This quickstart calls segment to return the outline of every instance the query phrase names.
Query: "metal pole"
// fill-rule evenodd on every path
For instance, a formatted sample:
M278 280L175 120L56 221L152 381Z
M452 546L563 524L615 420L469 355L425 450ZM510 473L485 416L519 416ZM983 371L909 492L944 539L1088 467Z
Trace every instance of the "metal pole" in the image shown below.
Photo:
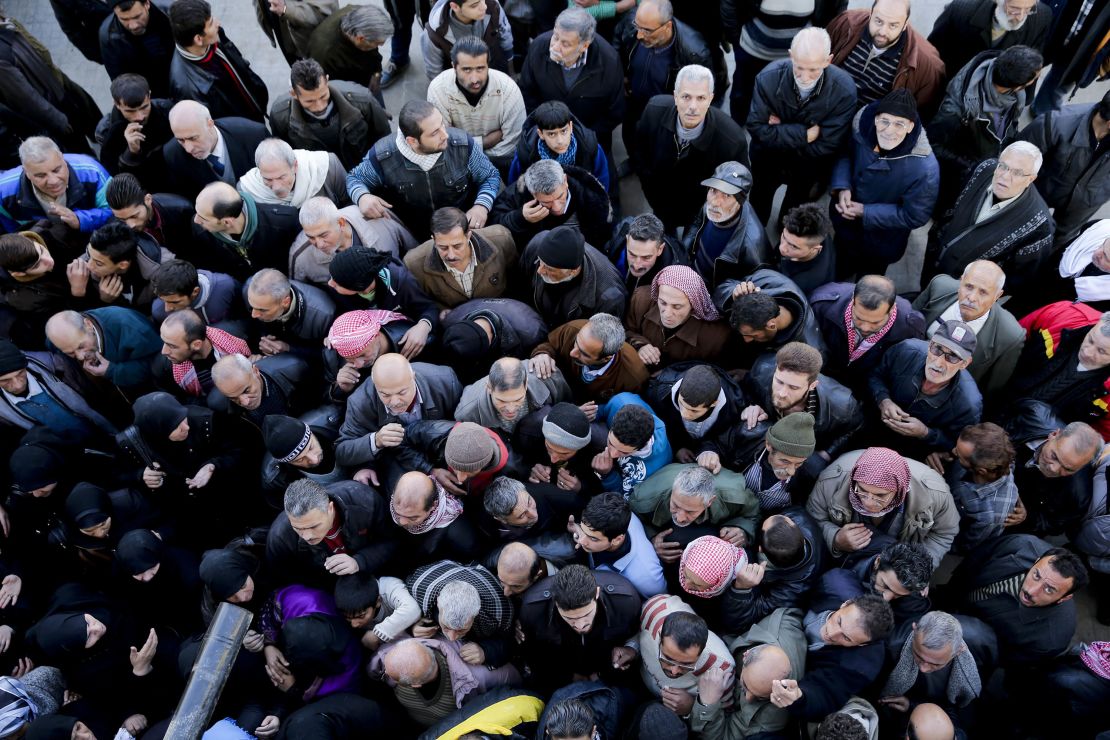
M253 616L250 611L224 601L219 606L207 631L197 658L190 673L189 680L176 708L165 737L174 740L199 740L207 728L217 702L229 675Z

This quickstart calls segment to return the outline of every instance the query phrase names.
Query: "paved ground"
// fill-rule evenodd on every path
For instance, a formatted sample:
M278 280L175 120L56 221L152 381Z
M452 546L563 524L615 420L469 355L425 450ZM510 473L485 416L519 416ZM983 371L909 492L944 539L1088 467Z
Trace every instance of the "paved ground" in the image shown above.
M73 47L62 33L47 2L43 0L7 0L4 4L9 14L18 19L49 48L58 66L92 94L105 112L111 104L108 88L109 80L103 67L90 63ZM272 47L259 28L254 13L254 4L248 0L209 0L224 28L268 86L271 98L288 90L288 66L279 51ZM419 46L419 34L415 33L411 50L412 65L401 82L385 91L387 108L395 113L405 101L415 96L423 97L427 86ZM887 272L903 292L916 289L928 226L914 232L906 257ZM1110 639L1110 629L1094 621L1094 600L1086 593L1079 598L1080 622L1076 640ZM911 21L914 27L926 35L946 4L945 0L914 0ZM633 176L622 181L622 203L626 214L644 212L646 207L637 179ZM1102 97L1110 83L1101 83L1080 91L1072 102L1092 102ZM618 134L614 138L617 162L625 158L621 138ZM941 580L946 580L954 561L950 557L941 567ZM872 0L850 0L849 7L868 7ZM1110 216L1110 205L1099 213L1105 217ZM362 0L343 4L371 4Z

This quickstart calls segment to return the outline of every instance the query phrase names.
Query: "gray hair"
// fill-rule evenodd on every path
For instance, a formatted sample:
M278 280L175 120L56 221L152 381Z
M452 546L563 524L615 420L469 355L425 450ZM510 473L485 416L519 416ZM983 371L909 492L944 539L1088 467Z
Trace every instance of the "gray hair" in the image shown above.
M393 34L394 28L391 20L384 10L373 5L363 5L345 15L342 19L340 25L341 31L347 36L361 36L370 41L383 42Z
M609 357L619 352L626 338L625 328L618 317L605 313L597 313L590 317L588 324L591 335L602 342L602 356Z
M333 226L337 226L340 217L339 210L335 203L325 196L315 196L307 200L301 207L299 213L299 222L302 227L323 223Z
M1085 422L1071 422L1062 429L1059 436L1060 440L1071 439L1074 448L1093 457L1097 455L1104 445L1104 441L1100 434Z
M1003 149L999 157L999 159L1008 152L1012 152L1030 157L1033 161L1033 170L1032 174L1036 175L1039 171L1043 162L1043 156L1041 150L1035 145L1027 141L1015 141Z
M559 30L576 33L580 43L592 42L596 31L597 21L585 9L578 7L572 7L563 11L557 16L554 26Z
M252 374L254 366L248 358L239 354L230 354L222 357L212 366L211 373L211 379L214 384L218 384L239 374Z
M22 165L32 164L45 161L54 153L61 155L61 151L57 144L50 138L45 136L33 136L23 140L18 149L19 158Z
M826 57L831 53L831 38L825 29L811 26L803 29L796 34L790 45L790 51L794 53L803 54L807 52L817 52Z
M714 476L707 470L699 465L692 465L679 472L672 485L672 490L687 496L697 497L702 500L703 504L708 505L715 494L715 485Z
M326 512L330 499L327 489L315 481L304 478L294 482L287 487L284 496L284 509L288 517L302 517L314 510Z
M508 517L516 507L519 493L526 490L524 483L507 476L499 476L491 482L484 493L483 504L486 511L489 515L498 520L502 520Z
M715 82L712 71L704 66L695 64L691 64L681 68L677 74L675 82L675 88L676 94L681 88L684 82L689 82L695 84L704 82L708 84L709 92L714 93Z
M525 186L532 195L554 193L564 182L566 175L561 165L555 159L542 159L529 166L523 177Z
M441 590L437 598L437 605L439 620L447 628L455 630L462 629L475 618L481 609L481 599L475 587L466 581L456 580L448 583Z
M1105 336L1110 337L1110 310L1101 315L1098 322L1098 326L1101 332Z
M289 278L278 270L271 268L265 268L254 275L249 282L248 295L266 296L276 301L280 301L289 295L292 287Z
M264 161L283 161L292 168L297 160L292 146L282 139L271 137L260 142L256 149L254 159L256 167L260 167Z
M988 267L988 269L996 269L998 277L996 281L996 289L1000 291L1003 289L1006 279L1006 275L1003 269L995 262L988 260L976 260L971 262L966 266L961 274L961 281L966 277L967 273L977 265Z
M523 387L527 382L527 366L520 360L516 358L502 358L492 364L487 380L492 391L503 392Z
M922 647L931 650L940 650L946 647L951 648L953 655L958 652L963 642L961 625L955 617L943 611L931 611L918 619L915 634L920 635Z

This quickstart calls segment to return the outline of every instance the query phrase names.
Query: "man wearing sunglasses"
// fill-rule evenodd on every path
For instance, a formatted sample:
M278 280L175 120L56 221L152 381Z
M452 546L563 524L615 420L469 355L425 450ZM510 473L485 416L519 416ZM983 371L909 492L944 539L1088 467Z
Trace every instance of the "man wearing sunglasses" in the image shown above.
M885 442L902 453L917 458L934 451L950 450L963 427L979 422L982 411L982 397L973 379L966 370L971 363L977 340L973 328L961 321L944 321L929 341L908 339L890 348L869 379L870 390L878 407L881 426L872 424L872 432L883 435ZM896 436L886 434L887 430L893 431Z
M714 633L710 631L704 619L696 614L680 597L661 594L646 601L642 613L638 645L641 662L641 677L648 690L679 717L686 717L690 714L699 695L699 681L712 667L724 672L724 696L731 698L735 673L734 660L725 643Z

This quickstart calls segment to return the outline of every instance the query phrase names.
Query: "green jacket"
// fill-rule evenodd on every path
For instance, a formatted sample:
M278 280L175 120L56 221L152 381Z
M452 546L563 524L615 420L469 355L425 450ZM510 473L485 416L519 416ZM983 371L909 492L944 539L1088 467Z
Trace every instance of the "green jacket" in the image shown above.
M784 729L790 720L787 710L775 706L768 700L744 701L744 692L738 675L734 685L734 711L726 715L719 703L706 707L696 700L691 712L690 727L703 740L739 740L763 733L776 733ZM798 680L803 677L808 643L802 625L802 610L781 607L753 625L746 633L732 640L729 646L737 665L741 665L744 651L759 645L777 645L788 655L792 668L788 678Z
M754 542L755 530L759 520L759 501L747 487L743 475L723 469L715 478L716 497L699 523L710 523L721 526L738 526L747 533L749 542ZM634 513L650 516L650 520L645 521L645 529L650 537L673 524L668 504L673 484L678 474L685 469L695 467L695 463L672 463L662 468L635 488L630 495L629 502Z

